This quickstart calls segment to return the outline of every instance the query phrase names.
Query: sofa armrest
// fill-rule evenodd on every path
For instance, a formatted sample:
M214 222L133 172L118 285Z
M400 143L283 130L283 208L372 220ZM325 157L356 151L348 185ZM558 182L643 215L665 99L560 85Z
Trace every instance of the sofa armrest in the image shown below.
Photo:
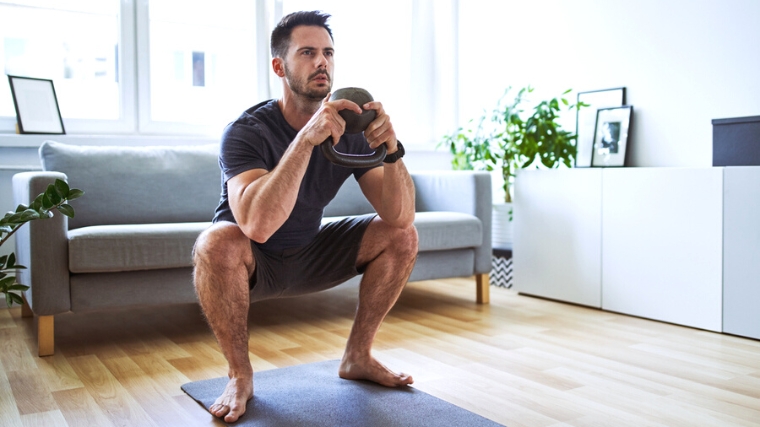
M27 269L18 270L17 282L31 287L24 294L34 314L41 316L52 315L70 311L70 285L68 263L68 217L56 211L52 218L31 221L21 226L15 234L17 264L25 265ZM28 205L52 183L57 179L67 180L66 175L58 172L22 172L14 175L12 181L15 206L22 204Z
M474 274L490 273L491 269L492 243L491 239L492 221L492 185L491 176L488 172L472 171L420 171L411 174L416 188L416 210L420 212L441 211L460 212L473 215L481 220L483 228L483 241L480 247L475 249L475 257Z

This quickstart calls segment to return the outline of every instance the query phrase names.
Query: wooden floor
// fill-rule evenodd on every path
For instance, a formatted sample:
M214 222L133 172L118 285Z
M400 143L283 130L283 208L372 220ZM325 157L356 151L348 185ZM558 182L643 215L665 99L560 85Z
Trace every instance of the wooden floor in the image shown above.
M506 289L491 288L491 305L479 306L474 303L474 278L410 283L378 334L374 354L391 368L414 374L417 388L508 426L760 426L760 342L523 296ZM226 375L226 363L195 304L100 313L60 315L56 317L56 353L53 357L37 358L34 320L21 318L20 308L0 309L0 426L193 426L222 425L179 389L184 382ZM351 323L358 288L345 286L301 298L258 303L251 308L250 354L255 371L340 358Z

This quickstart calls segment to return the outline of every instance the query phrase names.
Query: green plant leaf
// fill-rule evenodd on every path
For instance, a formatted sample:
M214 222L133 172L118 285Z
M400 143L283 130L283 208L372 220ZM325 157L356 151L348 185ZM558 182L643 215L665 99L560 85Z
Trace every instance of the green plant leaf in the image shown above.
M70 218L73 218L75 214L74 209L69 205L64 203L57 208L61 213Z
M11 307L13 303L15 303L21 305L23 304L23 299L18 295L14 293L7 293L6 296L8 307Z
M60 204L63 200L63 199L59 194L54 184L50 184L47 188L45 192L45 196L53 203L53 206Z
M61 199L65 199L67 198L70 191L68 184L64 181L60 179L56 179L54 185L58 195L59 195Z
M31 209L28 209L23 212L19 214L16 215L20 216L18 218L18 222L22 224L32 220L38 219L41 217L39 212L36 211Z
M55 205L49 197L48 193L46 192L47 193L43 193L42 202L42 210L46 211L51 209Z
M66 198L70 201L81 197L84 193L85 192L79 189L71 189L68 193Z
M33 200L33 201L29 208L39 212L42 208L44 193L39 195Z

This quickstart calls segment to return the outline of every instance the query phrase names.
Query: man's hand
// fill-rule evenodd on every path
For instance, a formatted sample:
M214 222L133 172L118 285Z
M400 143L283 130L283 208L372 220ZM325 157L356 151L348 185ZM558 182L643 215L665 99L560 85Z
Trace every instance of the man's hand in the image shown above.
M376 101L366 103L362 107L367 110L372 109L376 111L376 119L370 123L364 133L364 135L372 149L375 149L383 143L385 143L387 148L387 154L393 154L398 150L397 145L397 141L395 131L389 117L386 113L381 103Z
M334 101L330 101L331 94L328 94L323 101L318 111L314 114L301 131L302 138L314 146L320 145L327 139L331 137L333 140L333 144L337 144L345 131L346 122L337 112L346 109L352 110L358 114L362 114L362 109L356 104L350 100L342 99Z

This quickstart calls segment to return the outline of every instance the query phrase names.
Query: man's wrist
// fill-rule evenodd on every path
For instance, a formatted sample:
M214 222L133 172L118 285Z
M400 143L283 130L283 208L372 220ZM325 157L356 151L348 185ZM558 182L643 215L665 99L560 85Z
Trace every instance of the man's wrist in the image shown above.
M397 141L397 150L394 152L386 155L385 159L382 161L385 163L395 163L405 155L405 150L403 146L400 142Z

